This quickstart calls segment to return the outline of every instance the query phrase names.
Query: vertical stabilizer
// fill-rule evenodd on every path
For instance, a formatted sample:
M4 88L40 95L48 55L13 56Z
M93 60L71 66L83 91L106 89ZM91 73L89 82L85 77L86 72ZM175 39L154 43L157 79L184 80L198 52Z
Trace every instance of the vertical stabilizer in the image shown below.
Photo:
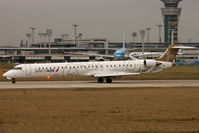
M173 45L170 45L163 55L160 57L154 60L169 62L173 62L173 61L175 58L178 52L178 50L179 50L181 45L171 44Z
M123 49L125 49L125 30L123 33Z

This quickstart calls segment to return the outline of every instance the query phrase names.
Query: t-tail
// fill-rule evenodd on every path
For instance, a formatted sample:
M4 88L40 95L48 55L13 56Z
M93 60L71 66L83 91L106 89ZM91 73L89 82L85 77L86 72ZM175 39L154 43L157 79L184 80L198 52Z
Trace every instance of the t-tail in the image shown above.
M171 44L167 49L164 54L160 57L155 59L155 60L159 61L172 62L173 62L180 48L181 49L195 49L195 47L189 47L175 44Z

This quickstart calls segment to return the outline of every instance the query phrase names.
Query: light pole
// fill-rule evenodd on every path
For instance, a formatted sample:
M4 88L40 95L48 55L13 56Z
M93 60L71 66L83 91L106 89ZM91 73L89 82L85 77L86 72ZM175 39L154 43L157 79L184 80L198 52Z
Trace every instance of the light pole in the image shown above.
M82 39L82 35L84 34L80 33L79 32L77 39L78 37L78 46L77 46L79 49L80 41Z
M146 28L147 32L147 43L151 42L150 41L150 32L151 28Z
M163 42L162 41L161 34L161 29L163 25L158 24L157 26L159 29L159 43Z
M45 49L47 46L46 40L47 34L47 33L43 33L45 44Z
M76 24L71 25L74 27L74 35L75 45L77 42L76 43L77 40L77 27L80 25Z
M31 34L30 33L26 33L27 41L28 39L28 45L31 39Z
M32 30L32 44L34 44L34 30L37 28L34 27L29 28Z
M143 59L144 51L144 40L145 34L145 30L140 30L140 34L142 38L142 57Z
M50 39L52 35L52 30L51 29L48 29L47 28L46 33L49 38L49 54L51 54L51 46Z
M137 37L137 33L135 32L132 33L133 39L133 43L135 43L135 38Z
M38 33L38 34L40 38L40 48L42 44L42 40L43 34L42 33Z

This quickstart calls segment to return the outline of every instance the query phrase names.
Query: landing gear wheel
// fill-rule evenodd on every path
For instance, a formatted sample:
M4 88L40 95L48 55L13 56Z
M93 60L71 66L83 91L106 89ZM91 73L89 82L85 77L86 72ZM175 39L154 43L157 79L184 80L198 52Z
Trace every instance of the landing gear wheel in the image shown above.
M14 79L12 79L12 84L15 84L16 82L16 80Z
M104 79L102 78L98 78L98 83L103 83Z
M106 81L108 83L112 83L112 79L111 78L107 78Z

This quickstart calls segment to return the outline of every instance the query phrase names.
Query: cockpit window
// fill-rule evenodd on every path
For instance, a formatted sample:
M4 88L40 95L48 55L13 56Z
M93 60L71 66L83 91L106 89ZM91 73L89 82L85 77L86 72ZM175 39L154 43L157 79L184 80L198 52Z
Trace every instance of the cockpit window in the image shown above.
M11 70L22 70L22 67L15 67Z

